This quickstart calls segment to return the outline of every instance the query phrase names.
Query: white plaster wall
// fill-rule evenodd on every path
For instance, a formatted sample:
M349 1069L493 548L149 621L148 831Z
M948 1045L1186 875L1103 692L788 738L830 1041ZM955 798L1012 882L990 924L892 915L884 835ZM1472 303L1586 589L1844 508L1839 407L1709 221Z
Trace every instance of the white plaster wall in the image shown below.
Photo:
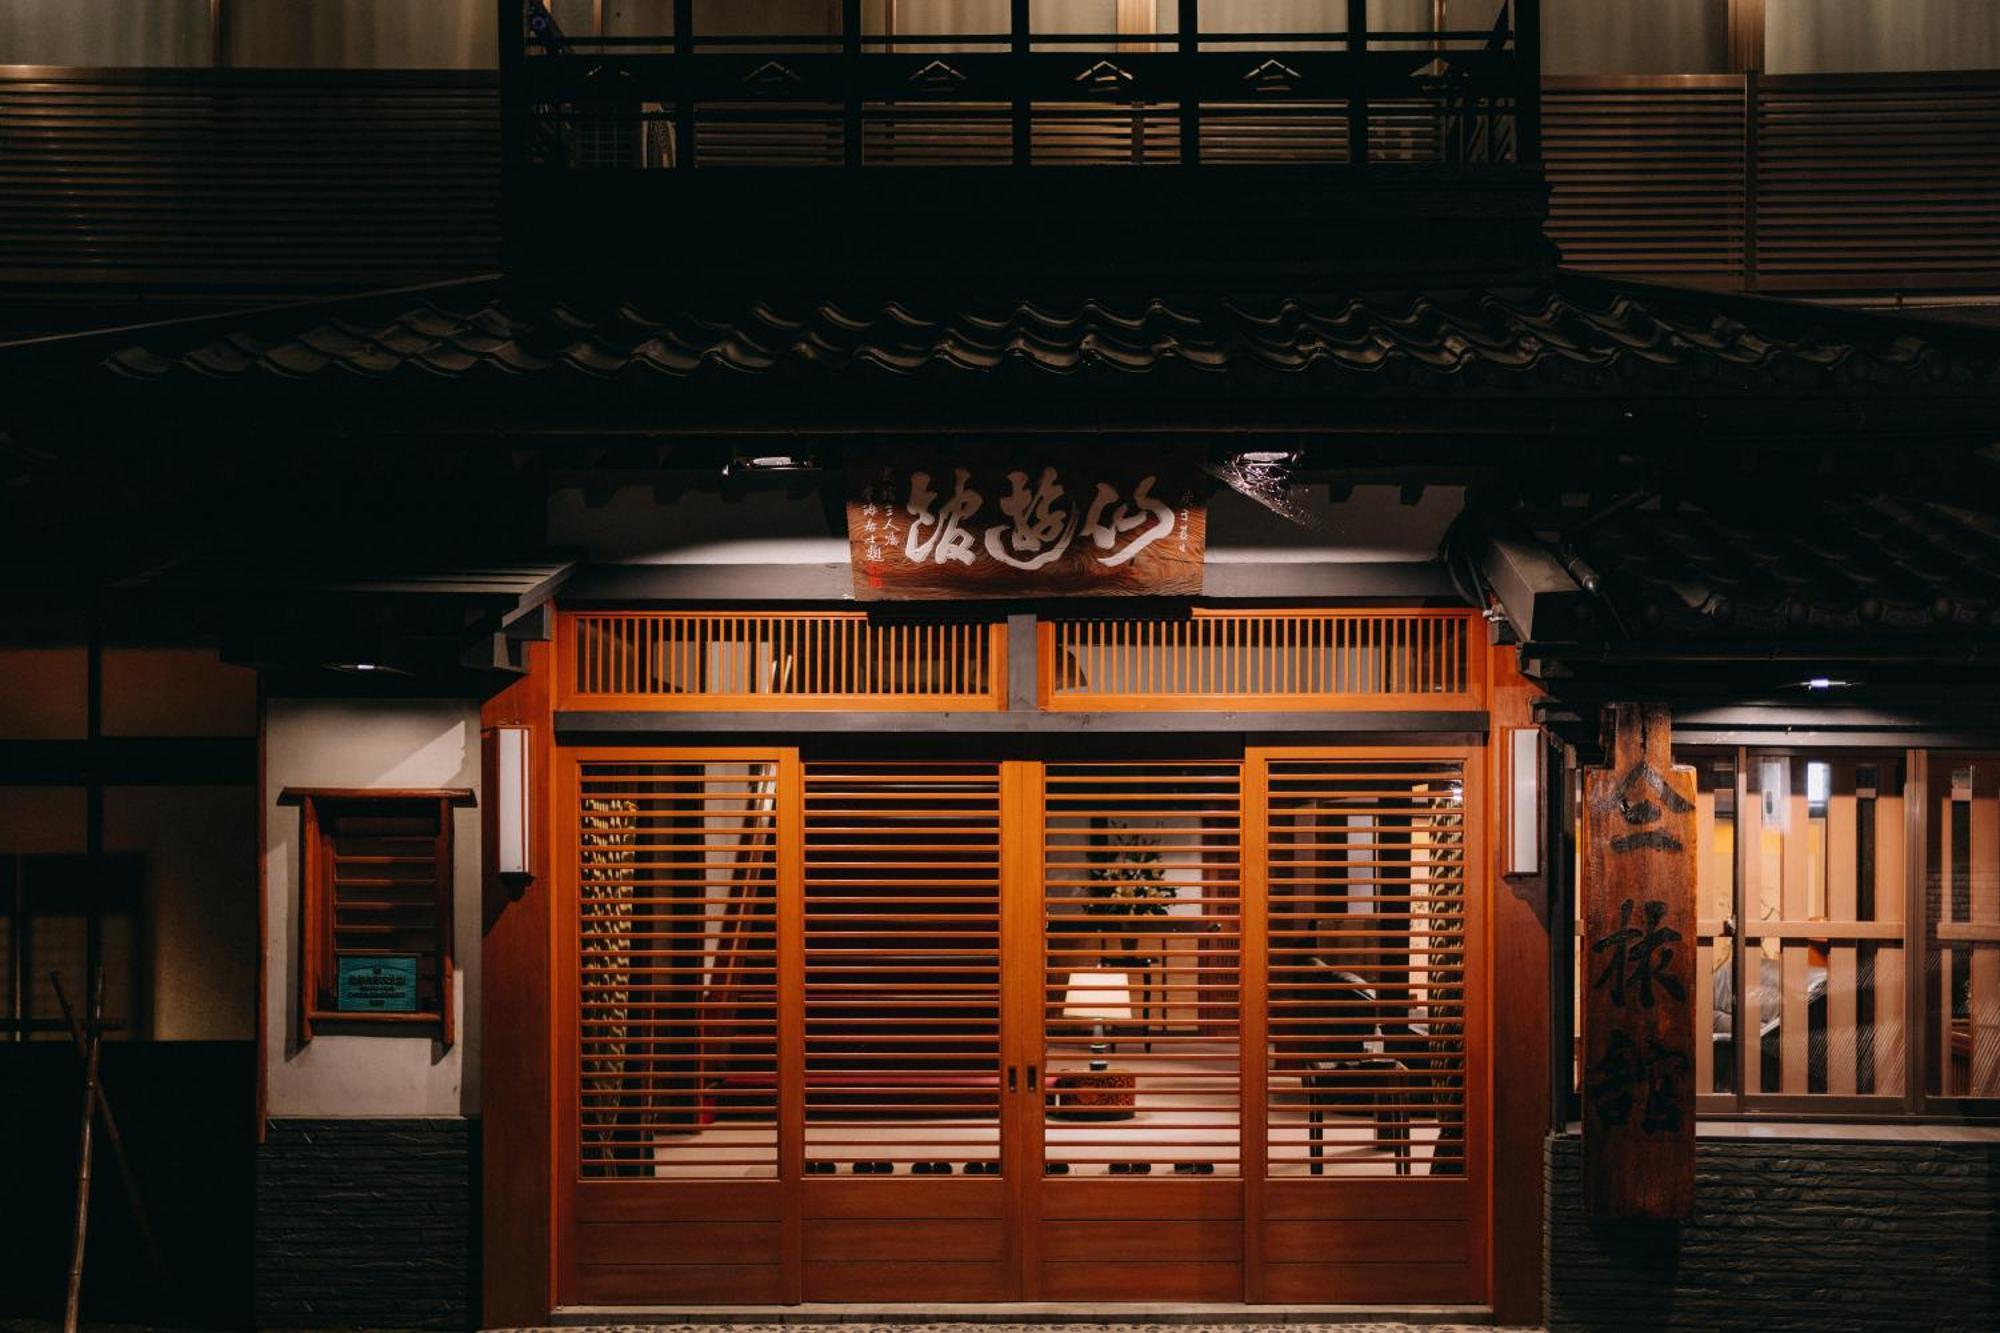
M270 1116L453 1116L478 1113L480 830L478 809L456 810L453 833L456 898L454 1000L458 1042L447 1049L433 1036L321 1034L302 1046L298 1040L299 810L277 804L286 787L479 788L479 708L464 701L271 701L267 704L265 720L266 773L263 797L267 905L266 1044Z

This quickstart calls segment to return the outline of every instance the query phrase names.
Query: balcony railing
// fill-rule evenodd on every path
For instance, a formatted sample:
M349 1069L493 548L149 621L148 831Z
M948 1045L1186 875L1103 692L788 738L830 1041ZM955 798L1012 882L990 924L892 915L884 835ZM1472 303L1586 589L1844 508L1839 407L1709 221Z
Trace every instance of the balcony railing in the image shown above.
M1371 31L1364 0L1327 0L1325 28L1252 33L1204 26L1201 0L1182 0L1173 33L1037 32L1027 0L1014 0L1007 32L894 33L867 19L861 0L845 0L827 33L775 34L700 28L692 3L677 3L672 30L654 35L579 38L565 34L530 0L517 45L502 64L524 165L543 168L683 171L720 168L897 168L1154 165L1503 167L1536 160L1539 88L1534 36L1538 0L1510 0L1490 28L1447 31ZM754 7L710 7L741 15Z

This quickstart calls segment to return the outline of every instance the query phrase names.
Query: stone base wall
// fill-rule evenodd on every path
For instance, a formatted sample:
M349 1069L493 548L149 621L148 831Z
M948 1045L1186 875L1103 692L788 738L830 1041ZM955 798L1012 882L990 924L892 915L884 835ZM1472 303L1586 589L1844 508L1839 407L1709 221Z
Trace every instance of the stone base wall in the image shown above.
M1698 1148L1695 1214L1683 1225L1593 1223L1581 1213L1581 1140L1570 1134L1549 1139L1546 1149L1548 1215L1545 1307L1550 1331L1751 1328L1762 1330L1992 1330L2000 1327L2000 1143L1902 1143L1703 1139Z
M256 1322L259 1328L476 1328L478 1324L478 1121L457 1119L271 1120L256 1165Z

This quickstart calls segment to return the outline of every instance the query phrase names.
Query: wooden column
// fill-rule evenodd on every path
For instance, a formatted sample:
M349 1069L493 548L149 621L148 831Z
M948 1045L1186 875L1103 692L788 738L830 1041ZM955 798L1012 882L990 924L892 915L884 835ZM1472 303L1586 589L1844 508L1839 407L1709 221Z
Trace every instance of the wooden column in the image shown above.
M1663 706L1619 704L1605 710L1607 766L1585 775L1582 892L1584 907L1584 1192L1587 1211L1595 1217L1670 1220L1686 1218L1692 1207L1695 1139L1694 1039L1695 875L1695 789L1693 769L1672 766L1670 716Z
M1543 1179L1542 1142L1551 1127L1551 967L1550 848L1544 848L1539 875L1506 875L1506 816L1512 796L1506 740L1512 728L1533 726L1533 703L1542 691L1519 673L1517 648L1490 648L1492 737L1487 750L1491 862L1493 1110L1491 1300L1496 1320L1506 1324L1539 1325L1544 1317L1541 1305ZM1543 801L1554 799L1552 782L1543 782Z
M554 775L553 644L528 644L530 673L483 707L482 726L521 726L530 729L528 766L531 876L524 882L503 882L487 861L483 878L481 1019L483 1106L483 1327L545 1324L553 1305L551 992L552 810L550 787ZM498 803L488 800L481 819L493 819Z

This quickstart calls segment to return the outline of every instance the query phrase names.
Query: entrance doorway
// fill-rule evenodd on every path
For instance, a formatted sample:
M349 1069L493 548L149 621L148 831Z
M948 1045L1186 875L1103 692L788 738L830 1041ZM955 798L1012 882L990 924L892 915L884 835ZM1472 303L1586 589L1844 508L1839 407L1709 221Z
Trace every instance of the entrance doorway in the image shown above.
M1224 759L855 759L779 748L605 748L560 751L559 1021L560 1301L565 1304L1090 1300L1475 1303L1484 1300L1487 1147L1484 889L1478 751L1461 747L1247 749Z

